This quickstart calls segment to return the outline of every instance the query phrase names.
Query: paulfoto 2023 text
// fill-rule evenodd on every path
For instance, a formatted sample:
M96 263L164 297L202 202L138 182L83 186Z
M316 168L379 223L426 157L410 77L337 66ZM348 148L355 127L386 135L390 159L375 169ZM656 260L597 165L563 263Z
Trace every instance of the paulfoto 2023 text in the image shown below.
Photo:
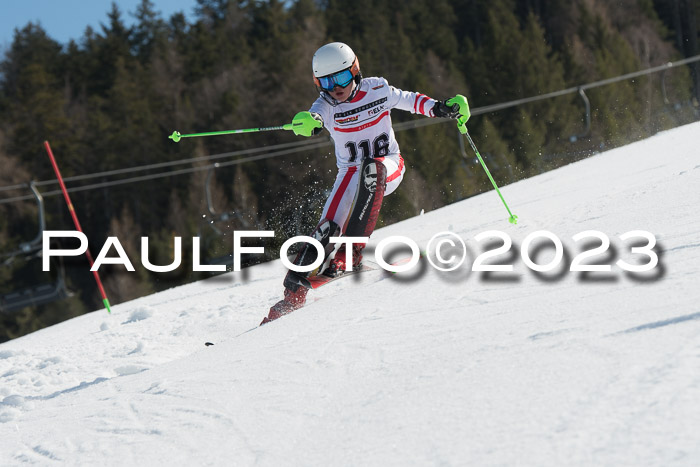
M442 271L452 271L461 267L468 255L468 247L462 238L452 232L441 232L432 237L423 251L414 240L404 236L393 236L382 239L376 246L374 252L375 263L389 272L405 272L415 267L423 255L435 269ZM552 232L541 230L529 234L520 244L520 256L527 267L536 272L547 272L560 267L564 257L564 247L562 241ZM296 236L287 240L280 249L280 259L287 268L299 272L309 272L321 266L325 257L324 247L316 238L305 236ZM88 245L87 237L80 231L43 231L43 271L49 271L51 257L78 256L86 252ZM642 240L642 246L629 246L629 253L639 258L633 264L620 259L614 263L620 270L635 273L647 272L657 267L659 259L655 250L656 238L649 231L633 230L618 236L624 242L635 239ZM574 272L608 272L612 270L612 264L591 264L591 259L606 254L611 245L609 237L603 231L587 230L571 237L575 243L591 238L598 246L584 249L574 257L568 269ZM514 244L508 234L495 230L480 233L473 238L478 242L489 239L501 244L476 256L470 270L480 272L513 272L513 264L487 264L486 261L509 252ZM135 271L132 263L117 237L108 237L94 261L91 271L98 271L103 264L123 265L128 271ZM265 250L262 246L242 246L242 239L274 237L274 231L233 231L233 271L241 271L241 254L264 254ZM182 237L174 237L174 259L170 265L153 265L149 259L149 237L141 237L141 263L148 270L154 272L169 272L179 268L182 262ZM288 248L297 243L309 243L318 250L317 261L306 266L295 265L288 260ZM200 237L192 237L192 257L193 271L216 272L226 272L226 265L200 265ZM384 253L389 245L397 244L411 249L411 259L392 265L386 261ZM554 249L554 256L547 264L539 264L533 261L531 251L533 244L550 244ZM51 247L51 241L58 238L72 238L80 241L80 247L73 249L55 249ZM369 242L369 237L331 237L330 242L336 244L346 244L346 251L351 251L351 244ZM116 251L117 257L107 256L112 247ZM348 271L352 266L352 261L346 261Z

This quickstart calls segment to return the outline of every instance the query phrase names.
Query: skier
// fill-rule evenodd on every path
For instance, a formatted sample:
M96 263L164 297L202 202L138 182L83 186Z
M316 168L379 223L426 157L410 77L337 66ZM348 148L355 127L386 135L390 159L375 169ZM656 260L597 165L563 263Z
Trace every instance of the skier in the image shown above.
M389 85L385 78L377 77L363 78L357 56L347 44L334 42L323 46L313 55L312 64L314 82L320 94L307 113L302 111L294 117L293 125L295 134L305 136L316 135L326 128L334 141L338 172L333 189L325 205L319 224L311 236L322 244L327 260L336 245L330 242L330 237L353 236L369 237L374 229L383 198L393 192L403 179L405 167L391 123L390 111L394 108L431 117L460 118L458 105L448 105L446 101L438 101L420 93L403 91ZM301 273L290 270L284 280L284 299L273 305L261 325L278 318L304 305L310 284L307 278L317 272ZM341 274L346 270L346 259L350 258L354 270L361 267L363 244L354 244L348 253L343 243L322 274L331 277ZM302 266L311 265L317 258L318 252L313 245L306 244L292 263Z

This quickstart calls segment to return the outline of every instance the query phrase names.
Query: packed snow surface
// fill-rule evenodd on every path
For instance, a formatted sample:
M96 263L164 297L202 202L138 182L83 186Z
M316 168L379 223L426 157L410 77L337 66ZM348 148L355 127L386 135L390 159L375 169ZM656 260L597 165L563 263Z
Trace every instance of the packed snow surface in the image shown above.
M438 272L423 258L415 270L394 275L377 270L340 280L309 294L308 306L268 325L254 329L280 295L284 266L276 261L113 306L113 314L100 310L0 345L0 465L356 465L700 465L700 124L691 124L502 188L502 193L520 222L512 226L497 194L493 191L376 231L365 257L373 260L373 248L385 237L400 235L413 239L424 250L432 236L455 234L467 242L467 260L454 272ZM563 261L550 272L534 272L520 255L527 236L542 230L553 233L563 244ZM479 233L497 230L513 239L511 250L484 263L514 264L513 272L472 272L475 257L504 243L497 238L474 240ZM573 235L592 230L600 232L612 242L606 251L584 260L582 264L610 264L610 272L573 272L568 269L575 257L602 244L593 236L574 242ZM626 273L616 263L619 259L636 266L652 261L646 254L631 251L648 243L642 238L620 239L622 234L642 229L655 236L658 265L646 273ZM543 266L555 259L554 241L541 237L526 249L533 261ZM442 256L448 258L458 250L444 246Z

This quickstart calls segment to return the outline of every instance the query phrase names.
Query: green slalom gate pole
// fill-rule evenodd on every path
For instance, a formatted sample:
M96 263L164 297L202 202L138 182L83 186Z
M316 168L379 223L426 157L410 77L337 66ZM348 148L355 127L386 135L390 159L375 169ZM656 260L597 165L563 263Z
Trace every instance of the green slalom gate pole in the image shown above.
M251 133L267 131L284 130L293 130L293 125L292 123L279 126L244 129L209 132L188 134L182 134L176 130L168 137L175 142L179 142L183 138L224 135L234 134Z
M466 123L471 115L466 97L461 95L458 95L453 98L446 101L446 105L458 105L461 116L457 119L459 132L466 136L472 148L491 182L507 210L509 214L509 222L516 225L518 217L512 213L491 174L466 128Z

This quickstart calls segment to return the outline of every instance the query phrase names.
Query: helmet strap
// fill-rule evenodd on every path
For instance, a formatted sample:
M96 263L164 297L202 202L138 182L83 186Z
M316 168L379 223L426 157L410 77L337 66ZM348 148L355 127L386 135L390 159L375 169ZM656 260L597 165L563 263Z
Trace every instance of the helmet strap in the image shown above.
M362 76L361 72L358 72L353 78L353 79L355 83L355 87L352 92L348 99L348 101L350 101L355 98L356 95L360 88L360 85L362 80Z

